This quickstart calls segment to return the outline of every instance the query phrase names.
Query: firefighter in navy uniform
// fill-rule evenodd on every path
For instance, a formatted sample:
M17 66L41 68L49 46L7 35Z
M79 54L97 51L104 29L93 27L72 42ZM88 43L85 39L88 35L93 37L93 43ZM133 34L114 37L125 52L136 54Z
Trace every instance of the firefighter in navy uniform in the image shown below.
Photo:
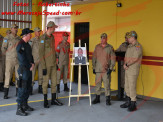
M4 89L4 79L5 73L4 75L5 70L4 72L5 69L4 65L5 63L4 64L5 61L5 57L0 49L0 74L1 74L0 77L0 91L2 91L3 93ZM3 39L4 38L0 33L0 48L2 47ZM1 25L0 27L1 29Z
M28 28L22 30L22 35L21 33L22 38L17 47L16 48L17 53L18 57L19 66L18 71L19 78L18 79L18 95L17 100L18 106L17 110L16 115L25 116L27 116L27 113L24 111L31 111L35 110L28 105L28 100L31 88L32 88L32 71L34 67L34 62L32 54L32 50L31 47L28 42L29 42L32 36L30 34L34 32Z

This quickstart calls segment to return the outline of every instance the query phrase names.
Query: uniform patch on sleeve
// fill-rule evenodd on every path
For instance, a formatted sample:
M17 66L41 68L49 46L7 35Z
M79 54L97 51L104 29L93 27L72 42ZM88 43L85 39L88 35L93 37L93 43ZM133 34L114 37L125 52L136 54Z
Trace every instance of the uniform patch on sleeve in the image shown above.
M21 46L18 52L21 54L24 53L25 49L23 46Z
M44 40L41 40L41 43L44 43Z
M139 50L140 48L140 46L136 46L136 50Z
M29 41L29 44L32 45L32 41Z
M21 47L21 50L24 51L24 47Z
M7 40L4 40L5 43L7 43Z

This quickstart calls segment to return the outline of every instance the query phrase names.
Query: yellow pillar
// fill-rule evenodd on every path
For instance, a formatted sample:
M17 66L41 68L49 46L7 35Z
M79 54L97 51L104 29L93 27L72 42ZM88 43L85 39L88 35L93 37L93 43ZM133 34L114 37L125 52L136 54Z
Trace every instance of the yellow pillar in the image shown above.
M36 15L32 15L32 29L35 29L33 28L38 27L42 29L42 16L41 15L37 16ZM42 12L42 7L37 5L39 4L38 3L43 1L41 0L33 0L32 3L33 4L32 7L32 12Z
M41 16L43 17L43 33L47 32L46 31L47 16L46 15ZM44 10L42 11L46 10L47 12L47 7L45 6L41 8Z

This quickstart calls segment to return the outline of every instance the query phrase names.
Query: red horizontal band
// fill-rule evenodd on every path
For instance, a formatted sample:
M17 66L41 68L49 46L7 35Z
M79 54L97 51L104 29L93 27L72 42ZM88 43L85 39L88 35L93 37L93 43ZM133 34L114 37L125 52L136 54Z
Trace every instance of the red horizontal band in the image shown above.
M16 20L4 19L0 19L2 21L6 21L15 22L19 22L28 23L32 23L32 21L26 21Z
M163 57L159 57L151 56L143 56L143 59L154 60L158 60L163 61Z

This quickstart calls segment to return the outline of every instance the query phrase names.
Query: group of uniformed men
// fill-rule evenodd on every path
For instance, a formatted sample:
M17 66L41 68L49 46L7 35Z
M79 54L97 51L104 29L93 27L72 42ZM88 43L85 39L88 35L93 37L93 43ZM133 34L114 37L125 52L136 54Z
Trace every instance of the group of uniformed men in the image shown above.
M122 77L121 82L121 88L123 93L125 88L126 95L127 101L123 104L119 106L122 108L128 108L128 111L133 111L137 109L136 106L136 85L142 58L143 53L141 44L137 41L137 34L135 31L131 31L126 33L125 38L126 41L120 45L120 47L115 51L118 52L126 52L124 62L122 60L121 73ZM111 105L110 98L111 100L110 93L110 92L111 73L115 64L115 52L113 48L110 44L107 43L107 35L108 34L104 33L101 36L101 43L97 45L96 46L93 55L92 63L93 65L93 73L97 75L95 80L96 84L96 97L92 102L92 104L95 104L100 103L100 97L102 81L104 82L104 86L106 99L106 105Z
M38 26L33 31L28 28L22 30L21 39L17 34L18 30L18 26L14 23L11 27L11 31L7 31L8 35L3 38L0 34L0 44L1 48L0 55L0 73L2 74L0 77L0 91L4 91L4 99L8 99L8 95L10 83L15 68L16 81L15 81L17 94L18 98L17 99L18 107L16 115L20 115L25 116L28 114L24 111L31 111L35 110L28 105L28 98L30 93L32 92L36 70L38 70L38 82L39 86L38 91L39 93L43 93L44 97L44 107L49 108L47 92L48 94L48 88L49 80L51 80L51 95L52 93L51 105L55 105L62 106L63 104L57 100L56 93L60 93L60 85L61 75L63 72L64 91L69 91L67 84L67 79L69 59L70 47L69 41L67 42L69 34L65 32L63 34L63 40L57 45L57 49L55 51L55 40L53 34L55 30L58 26L54 22L50 21L47 25L47 31L41 36L41 30ZM125 59L122 65L122 82L121 84L122 90L125 89L127 101L119 107L123 108L128 108L129 111L133 111L136 110L136 83L139 72L142 56L142 47L137 40L137 34L134 30L126 33L125 37L126 41L115 51L126 52ZM100 98L102 81L104 82L104 86L106 99L106 105L111 105L110 88L111 77L111 73L115 65L116 58L114 49L111 45L107 43L107 34L103 33L101 36L101 43L96 46L93 55L92 62L93 68L93 72L96 76L95 80L96 86L96 98L92 102L92 104L100 103ZM35 37L31 39L31 33L35 32ZM4 83L4 89L2 88ZM5 71L5 76L3 74ZM3 82L5 78L5 82Z

